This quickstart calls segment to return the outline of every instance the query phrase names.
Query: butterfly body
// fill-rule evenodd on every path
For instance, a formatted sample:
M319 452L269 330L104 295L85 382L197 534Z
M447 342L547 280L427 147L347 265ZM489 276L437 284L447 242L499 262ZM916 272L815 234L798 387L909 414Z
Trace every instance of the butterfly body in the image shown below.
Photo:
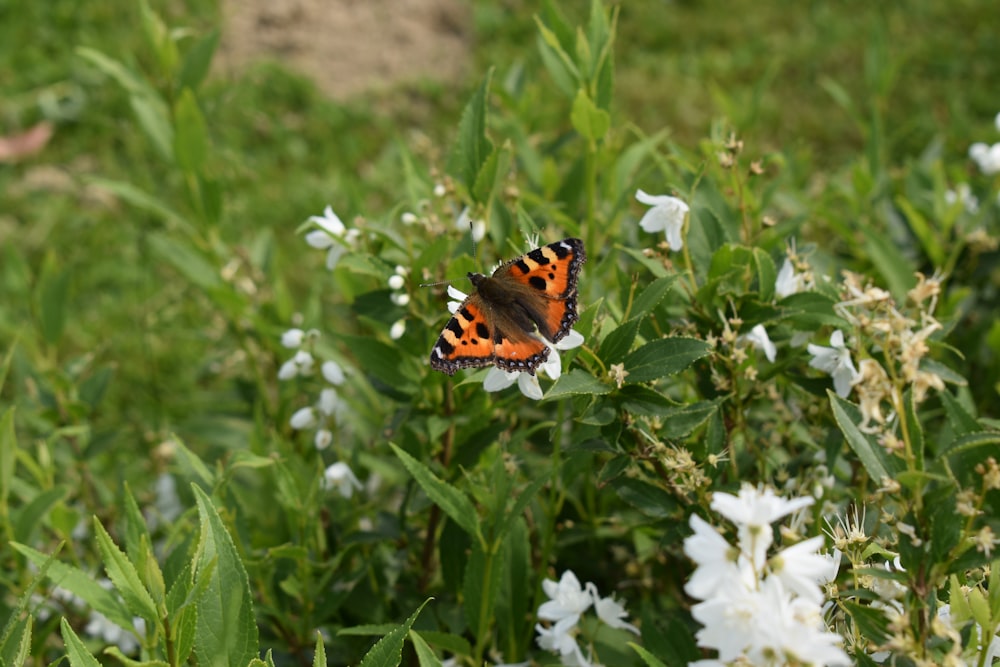
M499 267L491 276L475 273L467 274L475 290L459 307L442 332L431 353L430 362L433 368L451 375L460 369L494 365L505 371L520 371L532 374L548 357L550 350L548 343L554 343L564 338L578 318L576 285L580 269L586 257L582 240L571 238L538 248Z

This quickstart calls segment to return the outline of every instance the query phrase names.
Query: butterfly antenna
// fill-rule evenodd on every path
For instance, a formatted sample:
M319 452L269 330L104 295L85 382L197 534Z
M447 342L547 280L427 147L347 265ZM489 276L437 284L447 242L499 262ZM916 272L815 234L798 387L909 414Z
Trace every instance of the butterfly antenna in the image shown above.
M425 283L421 283L417 285L422 288L443 285L447 285L452 283L454 281L439 281L441 282Z

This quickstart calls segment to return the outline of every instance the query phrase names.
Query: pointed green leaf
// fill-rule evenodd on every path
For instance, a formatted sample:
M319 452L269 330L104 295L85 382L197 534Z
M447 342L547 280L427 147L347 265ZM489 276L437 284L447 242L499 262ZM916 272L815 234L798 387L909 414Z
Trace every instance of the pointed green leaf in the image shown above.
M37 304L39 312L39 320L40 330L45 341L50 344L56 344L61 337L65 327L69 294L69 284L70 274L68 270L56 270L54 258L50 256L46 260L37 291Z
M628 315L631 318L635 318L645 316L655 309L670 290L679 277L679 274L674 274L659 278L652 281L635 299Z
M835 420L848 443L857 455L860 461L875 484L881 484L884 479L892 479L899 466L898 460L890 459L883 448L876 442L874 437L860 431L857 424L861 422L860 411L854 405L842 398L832 391L827 390Z
M312 665L312 667L327 667L327 659L326 657L324 640L321 632L317 631L317 637Z
M207 667L245 667L251 659L258 657L258 633L248 576L232 539L210 499L200 487L192 485L197 504L200 521L200 535L196 558L197 565L196 578L208 577L208 582L198 599L195 638L195 651L200 665Z
M8 503L17 460L17 439L14 427L14 407L9 407L0 418L0 517L6 518L8 514Z
M449 173L464 185L469 193L473 194L477 177L493 150L493 145L486 135L487 121L487 106L492 70L490 70L479 88L465 107L459 124L457 141L449 158L447 169Z
M684 370L697 360L711 353L712 347L706 342L691 338L681 337L672 337L652 341L629 354L624 361L625 369L628 373L624 383L633 384L655 380Z
M573 103L571 114L571 122L575 130L586 139L591 142L600 141L606 134L610 127L610 117L608 113L596 106L583 89L579 89Z
M204 165L208 152L208 134L205 121L193 93L190 89L184 89L175 105L174 112L175 139L174 148L176 159L179 166L186 171L196 173L203 171Z
M648 667L666 667L666 665L645 649L637 644L630 642L629 646L639 654Z
M125 553L117 547L99 520L95 516L93 523L98 546L106 572L117 590L122 596L131 613L144 619L152 626L158 616L155 602L141 581L133 563L129 560Z
M417 631L411 629L409 632L409 637L414 647L418 660L419 667L441 667L442 664L428 644Z
M9 666L18 666L27 664L26 660L30 650L33 625L33 618L30 614L24 613L23 609L10 615L3 629L3 634L0 638L0 665Z
M220 33L217 28L197 41L185 55L179 76L178 89L188 88L193 90L197 89L207 74L219 42Z
M431 598L427 599L420 606L404 623L396 627L388 633L371 648L360 663L360 667L398 667L401 661L403 643L417 617Z
M71 667L101 667L100 663L87 649L83 643L75 633L70 625L64 617L60 622L61 633Z
M107 617L110 621L123 628L132 629L132 616L126 609L113 592L107 590L95 582L89 575L78 568L68 565L23 544L11 542L11 546L40 568L47 568L47 576L54 584L67 590L81 598L92 608Z
M212 290L218 288L222 285L219 274L215 267L195 249L189 245L181 242L171 235L159 232L154 232L147 237L150 247L154 254L166 263L171 265L186 279L194 285L206 290Z
M497 609L496 601L501 579L501 564L497 551L486 553L479 543L474 543L466 567L463 585L464 609L467 622L473 636L479 637L486 636L494 622L494 615Z
M612 392L612 386L601 381L582 369L574 369L568 373L563 374L544 396L545 401L573 395L595 395L606 394Z
M396 445L390 442L390 446L413 477L432 501L436 504L458 525L474 540L482 541L479 518L475 508L471 502L462 492L438 478L425 466Z

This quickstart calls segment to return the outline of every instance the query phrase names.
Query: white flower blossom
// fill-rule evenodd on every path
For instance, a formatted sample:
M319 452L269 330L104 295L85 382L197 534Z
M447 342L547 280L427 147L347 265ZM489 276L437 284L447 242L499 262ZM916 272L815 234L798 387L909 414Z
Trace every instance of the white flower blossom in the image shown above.
M356 241L361 232L355 229L348 230L330 206L326 206L323 216L310 216L309 220L319 228L306 233L305 240L311 246L318 249L327 249L326 266L328 270L333 270L341 257Z
M314 439L314 445L317 450L321 451L329 447L332 442L333 436L331 430L323 428L325 429L317 429Z
M544 579L542 583L543 590L550 599L538 608L538 617L544 620L557 622L567 619L573 619L568 623L573 626L579 621L581 614L589 608L594 600L592 595L582 587L577 577L571 570L566 570L559 581Z
M776 357L776 348L774 344L770 339L765 327L761 324L756 324L749 333L739 336L738 340L742 341L755 348L760 348L764 353L769 362L774 362Z
M950 206L960 201L967 213L974 214L978 212L979 208L979 202L977 197L973 195L970 187L968 183L958 183L955 190L947 189L944 194L945 202Z
M363 487L348 465L343 462L336 462L325 469L323 482L324 488L328 490L335 490L345 498L350 498L356 490L361 490Z
M322 364L321 369L322 375L330 384L337 385L343 384L345 380L345 376L343 371L339 365L335 361L329 360Z
M406 327L406 323L405 319L399 319L391 325L389 332L390 339L397 340L404 335Z
M291 417L289 421L290 426L296 430L302 430L314 427L317 423L317 419L314 407L305 407L296 411Z
M636 199L642 203L652 207L644 215L640 221L640 228L649 233L665 232L666 237L669 247L675 251L682 249L683 245L682 230L690 207L682 200L672 196L664 195L654 196L646 193L640 189L636 194Z
M292 328L282 333L281 342L282 346L293 349L301 346L305 338L305 332L299 328Z
M843 331L837 330L831 335L830 342L831 347L826 347L813 344L809 344L807 349L812 356L809 365L832 376L836 393L842 398L846 397L850 392L851 386L858 380L860 376L851 359L850 351L845 347Z
M775 292L777 297L781 299L801 291L807 287L806 280L804 275L796 271L790 259L786 257L775 281Z
M975 142L969 149L969 156L977 165L982 173L989 175L1000 172L1000 143L989 145L982 142Z

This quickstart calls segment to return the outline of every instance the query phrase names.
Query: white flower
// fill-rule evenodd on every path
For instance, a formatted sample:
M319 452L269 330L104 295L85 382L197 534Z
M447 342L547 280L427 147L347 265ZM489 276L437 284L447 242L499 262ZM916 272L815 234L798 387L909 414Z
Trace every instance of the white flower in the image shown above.
M390 299L393 304L397 306L404 307L410 302L410 295L406 293L393 293L390 295Z
M443 197L447 191L445 186L440 183L436 183L433 189L434 195L438 197Z
M395 290L399 290L403 288L405 284L405 280L403 276L398 274L394 274L388 278L388 285L391 289Z
M338 491L345 498L349 498L353 495L354 491L362 489L362 485L346 463L342 462L338 462L331 465L325 470L323 483L325 489Z
M990 145L980 142L978 142L969 147L969 155L972 160L977 163L980 170L987 175L991 175L1000 171L1000 143Z
M799 596L817 604L823 603L823 595L817 584L828 583L836 574L836 570L831 568L832 557L815 552L823 546L824 540L822 536L816 536L781 550L768 561L772 573L782 580L785 587Z
M332 416L341 406L341 402L336 392L333 388L323 388L320 393L319 399L316 405L317 410L326 416Z
M806 288L806 281L804 275L796 272L794 266L789 258L786 257L775 281L775 290L776 296L780 299L799 292Z
M568 628L558 623L550 628L545 628L540 624L536 624L536 630L538 634L537 641L540 648L560 654L563 665L576 665L582 667L589 667L591 664L583 655L574 637L568 633Z
M491 368L483 382L483 389L488 392L498 392L517 382L519 389L525 396L534 400L539 400L544 396L538 380L538 374L544 372L550 379L557 380L561 375L561 360L557 351L572 349L582 344L584 340L583 336L574 330L570 330L565 337L555 344L543 340L550 349L550 354L547 360L540 365L534 375L521 371L505 371L497 367Z
M761 323L752 328L750 332L739 337L738 340L748 343L752 347L760 347L764 352L765 356L769 362L774 362L776 357L776 347L770 339L765 328Z
M401 222L405 225L409 226L417 222L418 218L415 214L409 211L401 213Z
M296 411L291 417L289 421L291 427L296 430L301 430L311 428L317 424L317 420L314 408L310 407L305 407Z
M291 379L297 376L298 372L298 368L293 359L291 359L283 363L278 372L278 379L283 381Z
M332 432L327 429L318 429L315 435L314 442L315 448L321 451L327 448L332 442Z
M748 586L754 574L746 565L746 560L739 561L739 550L732 548L716 529L697 515L692 515L688 523L695 533L684 540L684 552L697 566L689 581L685 584L684 589L692 598L706 600L720 590L732 586L734 582L744 582L739 585Z
M472 220L469 207L465 207L456 219L455 225L457 229L463 232L471 228L471 238L477 243L485 237L486 227L485 221L479 220Z
M861 378L852 361L850 352L845 346L843 333L837 329L831 336L830 341L831 347L826 347L813 344L809 344L807 349L813 357L808 364L812 367L829 374L833 377L836 392L842 399L848 395L853 384Z
M282 346L289 348L297 348L301 346L306 334L302 329L297 328L293 328L286 331L282 334L281 341Z
M587 588L591 591L594 602L595 611L600 619L613 628L624 629L639 635L640 631L636 626L624 620L628 614L623 605L615 600L611 596L603 598L599 597L596 587L592 584L588 584Z
M542 619L557 622L567 619L573 619L567 623L572 626L578 622L581 614L588 609L593 602L593 597L588 591L584 590L576 576L571 570L567 570L562 576L559 582L547 579L542 582L543 590L550 599L538 608L538 617Z
M318 249L328 249L326 264L328 270L333 270L341 257L356 240L359 235L359 231L355 229L348 230L340 219L333 211L331 207L327 206L322 217L318 216L310 216L309 221L316 224L319 228L309 232L305 238L309 245Z
M447 292L452 301L447 302L447 307L450 313L454 315L457 312L464 300L468 298L468 295L452 285L448 285Z
M334 385L342 385L345 379L344 373L340 366L334 361L330 360L323 363L321 367L321 371L325 379L330 383Z
M681 199L666 195L652 196L639 189L636 194L636 199L642 203L653 207L644 214L640 222L640 227L648 233L665 232L668 244L672 250L676 251L682 249L683 245L682 231L686 215L689 211L689 206Z
M761 571L767 550L773 541L773 535L770 524L787 515L813 503L814 499L810 497L805 497L788 500L777 496L771 488L756 488L748 484L743 484L737 496L719 491L713 494L711 508L737 525L741 551L748 557L755 571Z
M952 205L960 201L968 214L974 214L978 212L979 202L977 198L972 194L970 186L966 183L960 183L956 186L956 190L946 190L944 194L945 201L948 205Z
M404 335L406 327L406 323L405 319L400 319L393 323L389 331L389 337L393 340L397 340Z

